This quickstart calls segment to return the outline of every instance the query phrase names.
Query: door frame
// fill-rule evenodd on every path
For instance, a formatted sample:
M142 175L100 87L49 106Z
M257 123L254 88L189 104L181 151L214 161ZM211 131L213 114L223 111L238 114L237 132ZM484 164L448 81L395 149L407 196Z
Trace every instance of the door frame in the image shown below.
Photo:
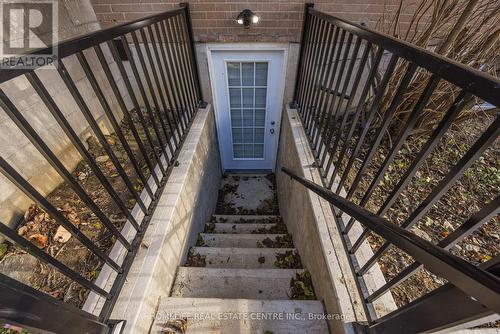
M281 120L284 104L285 81L287 72L287 66L289 47L287 43L208 43L206 46L206 50L210 83L214 108L218 142L222 168L224 169L224 154L228 154L224 150L219 135L222 131L220 122L218 121L220 118L220 111L218 107L217 96L214 83L215 82L214 73L215 67L212 52L223 51L244 51L259 52L274 51L283 53L283 67L281 73L281 87L279 92L280 106L277 111L275 128L275 144L273 150L273 154L272 167L270 171L274 172L276 167L276 162L279 143L281 124ZM259 170L261 172L268 171L270 170Z

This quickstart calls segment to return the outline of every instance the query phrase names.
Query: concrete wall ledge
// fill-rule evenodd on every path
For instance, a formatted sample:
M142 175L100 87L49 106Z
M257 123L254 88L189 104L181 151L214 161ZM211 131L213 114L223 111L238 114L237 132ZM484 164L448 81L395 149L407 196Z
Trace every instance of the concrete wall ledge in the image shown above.
M356 286L355 278L350 267L348 255L344 249L341 233L338 229L334 219L334 213L329 203L311 191L291 179L281 171L281 167L288 167L296 173L317 184L322 184L322 180L299 116L296 110L287 108L283 116L280 143L278 156L277 177L278 196L281 213L286 224L293 237L295 245L301 255L302 261L311 274L317 298L324 302L327 313L341 316L342 320L330 321L329 325L331 333L353 333L352 322L366 322L366 317L360 296ZM377 265L365 276L369 290L383 285L386 281ZM391 295L387 294L380 298L376 306L382 314L387 313L396 307ZM370 246L366 243L361 246L363 257L372 252Z
M186 256L189 244L193 243L192 236L196 236L201 231L215 209L217 197L212 195L218 191L222 174L216 134L213 110L210 105L206 108L198 111L178 158L179 165L174 168L164 189L145 235L111 315L111 319L126 320L125 333L148 333L154 317L160 296L168 296L176 274L177 268ZM89 298L84 309L94 314L98 312L102 301L97 298ZM99 285L109 287L113 276L109 275L103 279L98 277Z

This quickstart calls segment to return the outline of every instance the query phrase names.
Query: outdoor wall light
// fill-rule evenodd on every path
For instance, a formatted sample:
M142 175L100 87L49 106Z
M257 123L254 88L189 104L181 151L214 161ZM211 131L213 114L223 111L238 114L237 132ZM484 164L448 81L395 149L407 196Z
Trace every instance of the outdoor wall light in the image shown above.
M249 29L251 25L259 22L259 17L250 10L249 9L245 9L240 13L236 19L236 22L241 25L243 25L245 29Z

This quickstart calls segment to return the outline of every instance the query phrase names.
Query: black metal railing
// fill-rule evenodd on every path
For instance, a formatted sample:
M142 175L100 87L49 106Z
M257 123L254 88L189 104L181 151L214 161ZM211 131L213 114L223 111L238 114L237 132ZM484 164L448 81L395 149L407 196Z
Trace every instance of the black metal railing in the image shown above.
M36 245L18 231L0 223L0 233L17 249L21 249L63 274L67 279L104 298L100 314L93 315L61 302L48 294L34 289L1 274L0 320L38 330L69 333L104 333L114 305L147 229L158 200L168 179L197 110L204 105L199 82L188 4L181 4L180 8L72 39L36 53L52 54L56 47L59 54L54 69L90 128L102 155L107 156L107 167L115 172L111 176L91 148L83 140L65 116L68 105L56 101L49 91L53 82L44 82L40 72L33 69L12 68L0 70L0 84L24 77L82 158L82 165L95 177L98 195L91 193L75 174L67 168L51 147L34 128L16 105L16 100L0 88L0 106L19 129L64 181L64 186L83 203L89 214L105 227L105 232L98 241L88 236L46 196L37 189L17 170L4 157L0 157L0 172L57 224L63 227L88 250L89 254L101 262L98 271L104 264L116 273L110 289L99 285L92 279L59 260L42 246ZM80 91L74 76L77 67L89 84L92 96L102 109L103 115L110 125L110 129L104 129L91 107L93 102ZM115 241L126 250L122 259L111 258L110 247L102 247L103 239ZM127 222L133 231L132 237L122 234L122 228ZM97 196L108 196L110 200L103 204ZM119 110L113 110L111 97L117 104ZM116 217L121 217L125 223L116 224ZM110 215L109 207L116 208L116 214ZM114 135L112 143L105 130ZM121 193L117 182L121 182Z
M364 305L369 333L407 333L427 331L443 328L499 312L500 286L497 255L478 266L473 266L448 252L451 248L498 215L500 204L498 189L492 189L494 196L457 228L433 245L409 232L457 182L460 178L495 142L500 131L500 117L496 111L473 143L457 161L453 162L448 172L442 171L442 178L426 191L424 199L417 205L407 204L406 218L397 224L389 222L383 217L390 211L419 169L444 137L464 109L487 102L498 108L500 104L500 81L491 76L407 43L366 28L320 12L307 4L297 79L292 107L298 110L323 178L324 188L313 184L285 170L291 176L332 203L344 242ZM438 106L426 106L437 89L449 88L450 102L424 142L411 153L411 161L400 174L390 190L381 186L401 150L408 150L404 143L413 133L425 110ZM423 267L450 282L383 316L378 316L373 304L383 295L409 278ZM408 255L415 261L391 278L387 283L373 291L368 290L364 276L394 246ZM361 246L372 233L384 240L372 256L363 263L359 263L358 252ZM383 199L373 213L366 210L376 190ZM374 160L387 132L392 135L384 142L383 153L374 165ZM362 232L352 238L355 222L361 223ZM417 96L412 104L407 103L410 89ZM484 278L489 288L477 286ZM405 107L404 117L394 115ZM439 313L439 308L447 310L446 314ZM422 85L416 88L417 77Z

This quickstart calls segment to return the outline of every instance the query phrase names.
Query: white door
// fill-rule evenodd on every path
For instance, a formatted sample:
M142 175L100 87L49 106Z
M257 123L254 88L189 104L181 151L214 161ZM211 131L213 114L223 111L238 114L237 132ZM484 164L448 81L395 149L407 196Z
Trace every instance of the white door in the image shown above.
M274 170L279 133L279 127L283 99L284 51L220 51L212 50L211 54L212 70L211 76L213 89L218 133L223 166L224 170Z

